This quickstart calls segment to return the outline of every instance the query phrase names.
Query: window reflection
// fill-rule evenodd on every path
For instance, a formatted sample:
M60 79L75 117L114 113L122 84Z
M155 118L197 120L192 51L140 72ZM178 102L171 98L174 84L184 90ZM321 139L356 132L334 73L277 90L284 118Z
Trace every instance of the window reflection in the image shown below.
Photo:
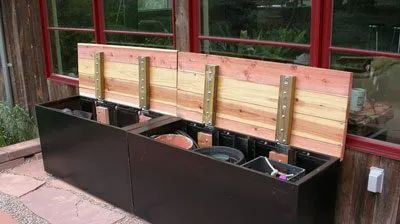
M310 35L311 0L237 0L233 1L225 0L201 0L202 18L201 17L202 30L202 35L209 36L225 37L258 40L298 43L309 43ZM221 53L235 56L255 58L288 62L294 62L298 57L302 64L308 64L309 54L303 52L286 48L226 43L203 41L202 48L203 52L210 53Z
M104 0L105 20L107 30L108 29L115 30L136 31L151 32L172 33L172 0Z
M48 13L49 25L55 27L83 28L93 28L92 15L92 0L47 0Z
M351 107L349 123L349 133L355 134L371 138L383 140L396 143L400 143L400 98L397 96L400 96L400 60L391 58L381 57L369 57L349 55L333 55L332 67L337 69L348 70L354 72L353 88L351 102Z
M400 1L396 0L334 0L333 41L334 46L355 48L378 51L383 51L400 53Z

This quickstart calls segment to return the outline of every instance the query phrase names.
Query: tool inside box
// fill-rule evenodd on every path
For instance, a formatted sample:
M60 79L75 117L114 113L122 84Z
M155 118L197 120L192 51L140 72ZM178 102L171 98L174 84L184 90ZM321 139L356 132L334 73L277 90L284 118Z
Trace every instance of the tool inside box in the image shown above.
M107 108L109 113L110 125L121 128L130 126L139 122L139 113L147 117L151 118L155 118L161 116L160 114L149 111L142 111L136 108L126 106L118 104L105 101L98 101L98 100L80 96L75 97L53 102L45 105L54 109L57 109L62 112L88 119L97 121L96 112L96 106L101 106Z
M212 134L212 146L225 146L234 148L240 150L245 156L245 163L258 157L263 156L268 158L270 151L279 151L277 143L256 138L217 128L211 128L198 123L191 122L184 120L179 120L166 124L164 124L155 128L145 130L139 134L152 138L164 134L176 133L176 131L181 131L185 132L196 142L198 142L198 133L200 132ZM313 171L331 159L331 158L325 155L318 154L309 152L299 148L291 148L296 151L296 155L295 164L290 164L305 169L305 175Z

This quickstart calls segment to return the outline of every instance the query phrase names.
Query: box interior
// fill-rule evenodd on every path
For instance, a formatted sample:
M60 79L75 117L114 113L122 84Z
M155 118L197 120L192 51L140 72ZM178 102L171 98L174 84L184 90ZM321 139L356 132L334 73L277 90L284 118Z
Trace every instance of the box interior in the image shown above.
M70 112L63 110L67 108L71 111L73 116L81 116L78 114L87 114L91 115L90 118L86 117L80 117L96 121L96 106L100 106L108 108L110 120L110 125L116 127L122 128L127 127L134 124L139 123L139 112L144 115L151 118L155 118L161 116L160 114L154 112L148 111L140 111L139 109L118 104L105 101L101 102L95 99L79 96L74 97L66 99L45 104L44 106L58 110L65 113L69 113Z
M279 151L277 143L252 137L221 129L207 127L201 124L183 120L178 120L152 129L143 131L139 134L152 138L164 134L170 134L177 133L177 131L182 131L186 133L196 142L198 141L197 137L199 132L203 132L212 134L212 146L228 146L240 150L245 156L245 162L253 160L261 156L264 156L268 158L270 151ZM298 148L291 147L296 150L296 155L295 164L292 165L305 169L305 177L325 164L329 161L337 158L311 152ZM270 175L259 171L255 171L265 175ZM303 178L297 178L292 181L298 181Z

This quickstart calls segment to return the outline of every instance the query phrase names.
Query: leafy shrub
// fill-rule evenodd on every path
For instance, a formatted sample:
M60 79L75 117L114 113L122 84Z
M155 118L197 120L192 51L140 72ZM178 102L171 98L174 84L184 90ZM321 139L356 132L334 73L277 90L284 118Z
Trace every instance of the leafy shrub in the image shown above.
M37 129L34 121L29 115L26 110L19 106L12 107L6 104L0 102L0 147L9 145L28 140L32 139L37 137Z

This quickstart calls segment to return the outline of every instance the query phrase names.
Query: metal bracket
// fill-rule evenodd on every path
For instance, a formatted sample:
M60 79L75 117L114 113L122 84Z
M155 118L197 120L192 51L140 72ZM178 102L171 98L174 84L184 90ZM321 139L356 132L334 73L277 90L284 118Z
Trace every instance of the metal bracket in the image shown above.
M104 100L104 53L102 52L96 52L94 56L95 66L95 72L94 76L95 80L95 97L99 100Z
M150 58L148 57L141 57L141 56L138 58L139 62L139 105L140 109L145 110L149 110L150 106L150 96L149 92L150 90L149 69L149 64Z
M217 93L217 87L218 85L217 80L218 66L216 65L206 65L205 72L204 96L203 105L203 123L207 126L213 126L215 122L215 108Z
M290 140L292 121L293 110L295 98L295 76L282 75L280 78L279 99L278 100L277 123L276 132L276 141L281 144L290 145Z

